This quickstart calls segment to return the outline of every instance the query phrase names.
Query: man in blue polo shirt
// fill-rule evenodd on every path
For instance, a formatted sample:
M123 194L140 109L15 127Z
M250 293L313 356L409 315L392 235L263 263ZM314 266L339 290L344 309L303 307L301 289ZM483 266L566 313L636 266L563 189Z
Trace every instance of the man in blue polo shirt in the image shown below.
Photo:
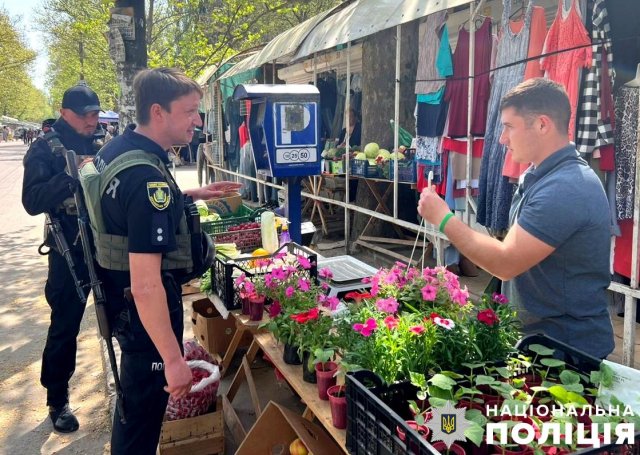
M533 164L524 175L511 207L511 227L503 242L473 230L451 215L449 209L432 188L423 190L418 207L419 213L429 222L439 227L462 253L481 267L504 281L503 291L517 310L525 333L544 333L598 358L605 358L614 348L613 332L608 310L607 288L610 282L609 264L610 236L609 206L603 187L594 172L579 156L567 133L570 115L569 100L562 86L550 80L537 78L523 82L510 91L501 101L501 119L504 127L500 140L512 153L515 161Z

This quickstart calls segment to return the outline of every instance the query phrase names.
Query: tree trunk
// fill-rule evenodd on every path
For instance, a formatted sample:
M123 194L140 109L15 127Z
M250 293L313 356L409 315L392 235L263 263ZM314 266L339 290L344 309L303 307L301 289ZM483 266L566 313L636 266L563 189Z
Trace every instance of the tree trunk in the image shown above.
M115 0L115 7L112 11L112 19L109 32L110 50L111 57L116 67L116 75L120 91L118 103L119 107L119 116L120 131L122 132L127 125L135 122L135 100L133 88L133 78L138 71L147 67L146 29L145 8L145 0ZM134 39L128 39L120 28L114 26L113 19L113 14L132 15L135 32Z
M370 142L376 142L382 148L393 149L393 132L388 121L394 117L395 107L395 75L396 29L392 28L378 33L370 37L363 42L362 115L362 146ZM418 20L402 26L401 37L400 106L399 125L413 133L415 129L415 119L413 114L416 101L414 90L418 51L416 38L418 34ZM377 202L366 186L359 183L355 201L358 206L375 210ZM351 231L351 240L356 240L364 228L369 217L356 211ZM376 236L388 236L393 230L386 229L384 235L381 234L386 223L373 219L367 231L367 235ZM393 205L391 196L386 203L391 212ZM381 190L382 194L384 187L380 183Z

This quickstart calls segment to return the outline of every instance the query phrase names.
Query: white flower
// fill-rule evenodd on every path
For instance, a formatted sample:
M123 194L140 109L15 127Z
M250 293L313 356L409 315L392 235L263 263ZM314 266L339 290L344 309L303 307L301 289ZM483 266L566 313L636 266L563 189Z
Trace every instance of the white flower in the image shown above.
M433 322L437 325L446 329L449 330L453 329L455 326L454 322L452 320L443 318L437 316L433 318Z

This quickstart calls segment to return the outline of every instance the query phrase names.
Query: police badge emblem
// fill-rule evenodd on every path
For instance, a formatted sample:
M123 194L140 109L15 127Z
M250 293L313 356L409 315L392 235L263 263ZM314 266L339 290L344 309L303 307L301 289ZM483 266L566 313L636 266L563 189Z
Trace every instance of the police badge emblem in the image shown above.
M149 200L154 208L158 210L162 210L166 209L169 205L171 200L171 195L169 187L166 182L147 182L147 192Z

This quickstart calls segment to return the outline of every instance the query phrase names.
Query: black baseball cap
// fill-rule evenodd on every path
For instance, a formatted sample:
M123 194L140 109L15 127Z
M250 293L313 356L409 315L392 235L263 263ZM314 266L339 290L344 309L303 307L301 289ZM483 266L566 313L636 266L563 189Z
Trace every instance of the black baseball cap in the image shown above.
M55 123L56 119L52 118L48 118L43 121L41 126L42 128L49 127L50 127Z
M70 109L79 115L83 115L93 111L100 111L100 103L97 94L85 84L78 84L65 91L62 101L62 108L66 108Z

